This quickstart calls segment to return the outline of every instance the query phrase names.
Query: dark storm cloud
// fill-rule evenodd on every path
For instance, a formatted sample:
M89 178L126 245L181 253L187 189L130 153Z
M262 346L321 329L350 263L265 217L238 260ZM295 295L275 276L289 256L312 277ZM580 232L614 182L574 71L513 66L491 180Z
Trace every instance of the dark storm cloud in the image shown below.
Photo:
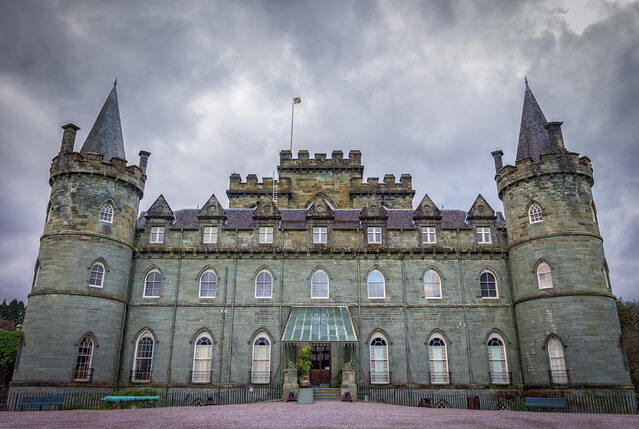
M362 149L367 176L412 173L418 201L427 192L440 207L468 209L479 192L499 211L490 151L502 147L509 162L514 160L523 93L523 77L526 73L548 119L563 120L567 148L592 157L596 176L595 195L615 294L637 299L638 263L639 181L637 177L639 118L639 3L594 1L579 9L572 0L551 1L437 2L136 2L4 1L0 18L0 162L0 296L24 298L29 289L48 197L47 166L59 148L62 123L73 122L82 127L75 145L80 147L117 74L124 140L129 161L136 164L139 149L152 151L143 210L162 192L174 209L202 205L213 191L224 202L229 173L272 175L280 150L288 147L291 96L303 97L296 111L295 148L330 153L334 149Z

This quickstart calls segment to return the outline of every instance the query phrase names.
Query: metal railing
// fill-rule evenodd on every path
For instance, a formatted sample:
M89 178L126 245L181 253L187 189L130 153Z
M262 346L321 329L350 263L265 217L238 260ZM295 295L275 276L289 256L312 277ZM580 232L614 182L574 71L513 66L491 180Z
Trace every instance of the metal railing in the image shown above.
M508 385L512 384L512 373L510 372L489 372L490 378L490 383L493 384Z
M190 377L191 383L196 384L207 384L211 382L212 371L190 371Z
M389 371L387 372L371 372L369 373L370 381L371 384L390 384L391 380L391 372Z
M77 367L73 372L73 378L75 382L91 382L93 376L94 368L84 367L80 366L82 367Z
M271 379L271 372L269 371L260 371L250 370L249 373L249 379L251 384L269 384Z
M429 372L430 382L430 384L450 384L451 382L451 372L449 371L447 372Z
M548 370L549 376L550 384L559 385L565 385L570 384L572 377L571 370Z
M135 383L146 383L151 381L153 371L132 370L130 380Z

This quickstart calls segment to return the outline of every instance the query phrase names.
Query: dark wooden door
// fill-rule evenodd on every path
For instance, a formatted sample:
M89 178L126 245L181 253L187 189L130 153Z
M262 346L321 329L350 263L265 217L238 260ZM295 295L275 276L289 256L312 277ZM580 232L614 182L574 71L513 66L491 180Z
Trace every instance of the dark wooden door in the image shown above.
M329 383L331 378L330 357L331 353L330 344L319 344L317 345L312 345L312 363L310 373L310 382L314 384Z

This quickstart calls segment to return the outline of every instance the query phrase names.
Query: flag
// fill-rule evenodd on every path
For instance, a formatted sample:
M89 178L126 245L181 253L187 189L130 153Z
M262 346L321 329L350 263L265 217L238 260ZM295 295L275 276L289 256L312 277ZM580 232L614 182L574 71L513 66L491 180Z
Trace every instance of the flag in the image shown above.
M299 104L301 103L301 99L300 97L297 97L293 98L293 103L295 104Z

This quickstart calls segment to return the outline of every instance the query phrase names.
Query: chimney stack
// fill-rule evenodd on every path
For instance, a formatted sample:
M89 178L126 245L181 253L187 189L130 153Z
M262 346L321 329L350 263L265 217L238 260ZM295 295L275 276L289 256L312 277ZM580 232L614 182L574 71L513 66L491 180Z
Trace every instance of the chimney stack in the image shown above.
M80 128L72 123L65 124L61 127L64 131L61 146L60 152L64 154L68 153L72 153L74 150L74 145L76 133Z
M146 172L147 165L148 161L148 159L151 153L147 151L140 151L139 154L139 168L144 172Z
M494 159L496 173L497 175L503 166L502 158L503 154L503 150L492 151L491 153Z
M561 127L564 122L548 122L545 127L548 133L550 145L553 150L559 152L565 151L562 131Z

